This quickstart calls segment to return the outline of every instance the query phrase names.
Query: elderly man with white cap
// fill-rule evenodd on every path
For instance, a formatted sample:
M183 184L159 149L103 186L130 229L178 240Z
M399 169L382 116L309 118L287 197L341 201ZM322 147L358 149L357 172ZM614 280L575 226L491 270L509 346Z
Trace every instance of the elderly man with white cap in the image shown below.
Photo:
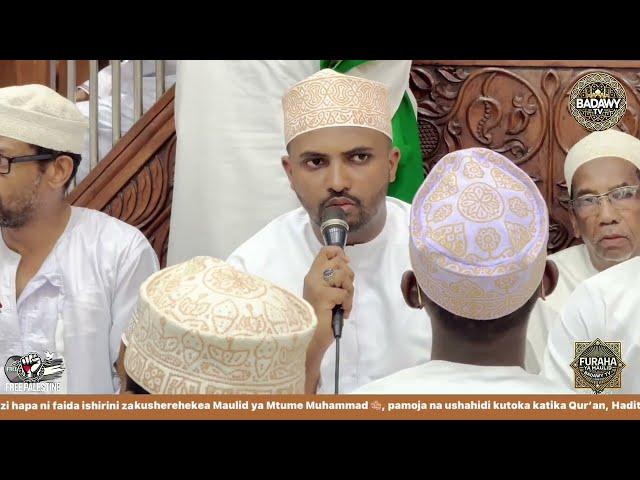
M409 267L408 242L409 204L386 196L389 185L395 178L400 152L392 146L391 116L388 89L381 83L337 73L332 70L322 70L290 88L283 99L285 141L288 154L282 160L283 167L302 207L278 217L233 252L228 260L231 265L269 280L304 298L313 306L318 319L318 326L307 353L307 393L334 393L335 345L331 326L332 310L337 304L344 307L345 319L340 348L339 393L347 393L366 383L427 360L431 349L429 325L404 304L398 285L404 271ZM338 246L324 247L320 231L321 219L327 206L343 209L349 228L347 246L343 252Z
M547 393L571 393L568 389L524 370L527 323L531 309L542 292L542 277L549 264L546 260L548 233L548 212L544 201L530 177L504 156L483 148L472 148L453 152L443 157L429 174L412 203L409 247L412 271L405 272L402 281L402 292L408 305L420 312L426 311L430 317L433 335L431 360L421 365L403 370L358 389L353 393L442 394L486 393L491 394Z
M318 323L312 307L302 299L268 281L233 268L223 261L210 257L196 257L188 261L165 269L153 275L142 285L137 309L126 335L127 345L124 361L127 374L127 393L181 394L304 394L306 351Z
M7 362L4 369L10 381L0 393L34 390L55 393L116 393L120 386L115 367L122 332L130 321L141 283L159 268L156 256L149 243L139 230L102 212L69 206L64 194L77 170L87 125L85 119L72 102L41 84L0 88L0 353ZM47 365L57 367L47 374ZM35 388L17 388L20 384Z
M569 213L575 236L584 242L549 256L557 267L559 277L556 289L543 301L538 302L532 313L528 337L527 368L535 374L541 369L550 331L559 320L561 313L577 285L600 272L640 254L640 211L639 194L640 174L640 140L633 136L616 130L609 130L591 133L574 145L568 152L564 166L564 174L570 197Z

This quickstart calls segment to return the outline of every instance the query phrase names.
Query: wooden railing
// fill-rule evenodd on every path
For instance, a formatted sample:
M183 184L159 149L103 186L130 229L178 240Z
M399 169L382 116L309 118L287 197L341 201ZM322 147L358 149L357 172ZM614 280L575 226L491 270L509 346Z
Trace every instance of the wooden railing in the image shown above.
M121 139L110 152L69 195L70 202L74 205L100 210L126 222L140 229L150 241L163 267L166 263L173 183L173 174L175 159L176 137L174 114L174 101L175 87L171 87L157 102Z

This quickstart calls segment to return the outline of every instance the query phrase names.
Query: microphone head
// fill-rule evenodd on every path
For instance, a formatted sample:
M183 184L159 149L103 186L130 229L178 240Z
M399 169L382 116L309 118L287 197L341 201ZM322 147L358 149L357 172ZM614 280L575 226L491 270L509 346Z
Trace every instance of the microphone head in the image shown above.
M343 220L346 224L346 216L344 212L341 207L335 206L331 206L324 209L322 216L322 222L323 226L326 222L333 220ZM348 223L346 228L348 229Z
M349 230L349 226L346 220L346 216L343 210L339 207L335 206L331 206L324 210L322 216L321 232L326 246L330 246L334 245L343 248L345 247L347 240L347 234Z

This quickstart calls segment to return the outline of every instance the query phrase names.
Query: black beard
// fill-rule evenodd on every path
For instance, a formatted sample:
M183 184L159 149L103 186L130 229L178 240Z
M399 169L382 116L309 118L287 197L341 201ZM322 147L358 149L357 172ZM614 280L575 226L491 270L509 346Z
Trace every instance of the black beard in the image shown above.
M0 198L0 227L14 229L23 227L33 218L35 211L35 207L37 200L37 190L41 181L42 175L39 175L34 182L31 191L26 195L27 201L24 202L18 211L6 210Z

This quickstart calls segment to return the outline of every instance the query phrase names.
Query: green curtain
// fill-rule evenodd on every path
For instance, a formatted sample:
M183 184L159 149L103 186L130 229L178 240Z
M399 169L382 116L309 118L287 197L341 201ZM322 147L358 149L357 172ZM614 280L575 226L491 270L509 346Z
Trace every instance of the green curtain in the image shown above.
M406 91L400 105L392 118L393 145L401 151L401 157L396 176L396 180L389 185L389 195L407 202L411 203L416 192L424 180L424 174L418 126L412 103ZM321 69L330 68L340 73L346 73L358 66L372 60L320 60Z

